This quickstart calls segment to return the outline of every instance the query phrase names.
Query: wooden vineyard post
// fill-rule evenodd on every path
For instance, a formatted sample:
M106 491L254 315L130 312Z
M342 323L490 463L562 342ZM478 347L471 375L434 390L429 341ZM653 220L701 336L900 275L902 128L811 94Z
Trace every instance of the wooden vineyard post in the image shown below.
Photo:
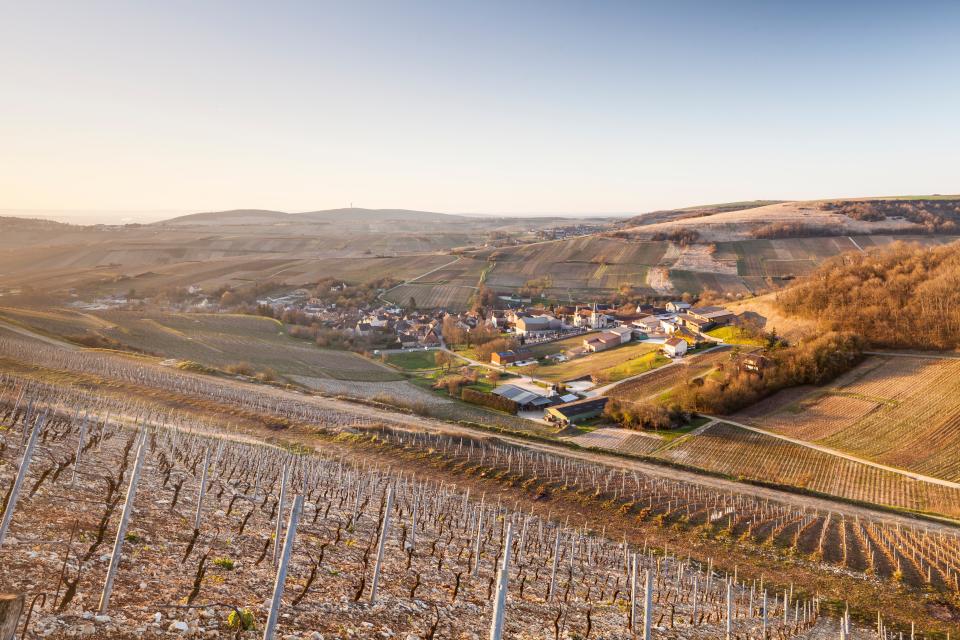
M630 562L630 600L629 623L629 627L632 633L636 631L636 621L637 583L638 561L637 554L632 554Z
M481 554L482 538L482 531L484 508L482 501L481 503L477 523L477 528L474 553L474 558L473 575L475 576L479 575L479 567Z
M276 576L269 615L264 630L263 640L273 640L279 614L279 610L284 589L285 580L295 540L296 532L303 503L303 495L297 495L292 506L284 543Z
M283 467L280 490L278 501L278 508L275 529L273 556L273 563L276 567L279 560L280 550L280 541L282 533L282 525L283 515L286 493L286 486L288 481L289 471L289 466L285 463Z
M11 522L22 485L27 473L36 445L39 434L42 429L45 422L45 416L41 416L35 422L22 458L20 466L4 510L3 518L0 522L0 545L2 545Z
M646 569L646 574L644 600L644 625L643 640L650 640L651 636L653 609L653 583L654 585L653 575L650 569Z
M732 635L732 616L733 610L732 587L731 581L728 577L726 587L726 610L725 633L726 640L730 640Z
M375 604L377 590L383 559L386 544L388 537L390 515L392 508L394 496L394 486L391 484L388 491L380 539L378 545L377 556L371 586L371 592L370 601L371 605Z
M547 599L548 602L552 600L554 594L556 582L556 575L558 563L560 546L560 531L558 528L553 557L550 584Z
M24 594L0 593L0 640L13 640L24 604Z
M493 618L491 626L490 640L501 640L504 624L506 600L509 578L509 573L513 527L513 522L508 522L504 545L504 555L499 577L497 589L494 602Z
M693 578L692 595L692 602L691 623L692 627L697 625L696 616L697 618L698 594L698 579L695 574Z
M130 477L125 504L121 517L101 598L98 611L101 615L107 612L112 591L113 583L118 567L129 518L133 509L133 503L146 449L146 431L140 435L140 441L136 456L136 461Z
M762 634L761 636L762 640L767 640L768 634L768 627L767 612L768 610L767 593L765 589L763 593L762 604Z
M76 479L85 438L88 420L88 416L85 414L84 419L80 427L78 444L74 462L72 476L69 488L73 489Z
M194 530L199 532L202 512L202 505L206 490L209 456L209 446L205 449L200 485L198 493L194 525Z

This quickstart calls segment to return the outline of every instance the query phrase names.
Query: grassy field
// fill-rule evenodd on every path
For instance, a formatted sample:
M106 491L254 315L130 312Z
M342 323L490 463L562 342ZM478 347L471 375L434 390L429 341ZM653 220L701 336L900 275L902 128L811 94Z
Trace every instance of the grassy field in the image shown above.
M533 345L528 347L529 351L535 356L539 358L550 355L564 353L571 349L582 347L584 339L590 335L588 333L550 342Z
M720 349L694 357L689 356L675 364L638 379L625 382L611 389L607 395L619 400L639 402L653 400L667 392L675 386L691 378L698 377L708 373L714 369L716 365L729 359L730 353L729 349Z
M898 357L873 357L829 386L814 389L802 398L784 396L782 403L770 402L767 414L750 419L759 426L792 437L817 443L884 464L954 481L960 481L960 360Z
M387 364L406 371L431 370L437 368L436 359L436 352L432 351L408 351L388 354L386 358Z
M659 345L634 342L605 351L582 356L562 363L525 368L524 371L539 378L554 382L569 381L596 374L606 380L615 381L650 369L665 363L668 359L658 356Z
M707 332L709 336L723 340L725 343L732 344L758 346L763 346L766 342L762 339L754 336L738 327L731 325L718 327Z

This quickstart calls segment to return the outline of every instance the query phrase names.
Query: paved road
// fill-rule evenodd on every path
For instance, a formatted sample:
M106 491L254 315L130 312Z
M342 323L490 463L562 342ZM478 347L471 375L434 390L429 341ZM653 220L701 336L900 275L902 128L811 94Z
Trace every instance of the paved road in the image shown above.
M831 455L890 472L899 474L914 479L955 489L960 489L960 483L952 482L947 480L929 476L881 464L834 449L806 441L793 438L780 434L721 417L702 414L717 422L723 422L757 433L782 440Z

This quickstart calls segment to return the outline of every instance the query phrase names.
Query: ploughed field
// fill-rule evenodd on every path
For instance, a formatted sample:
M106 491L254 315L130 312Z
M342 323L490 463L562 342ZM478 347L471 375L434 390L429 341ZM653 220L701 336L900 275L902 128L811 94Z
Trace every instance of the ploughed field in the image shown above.
M94 338L105 338L105 343L154 355L195 362L211 367L222 368L243 362L251 364L255 370L271 369L281 375L368 381L399 380L400 376L389 368L352 352L319 348L307 341L287 336L282 324L273 319L237 314L208 314L153 311L147 312L116 310L85 313L63 309L25 310L2 307L0 316L46 334L88 343Z
M850 372L826 387L814 389L800 399L784 395L784 401L770 403L770 409L763 416L752 416L745 420L762 428L796 438L820 444L883 464L953 481L960 481L960 360L917 357L872 357Z

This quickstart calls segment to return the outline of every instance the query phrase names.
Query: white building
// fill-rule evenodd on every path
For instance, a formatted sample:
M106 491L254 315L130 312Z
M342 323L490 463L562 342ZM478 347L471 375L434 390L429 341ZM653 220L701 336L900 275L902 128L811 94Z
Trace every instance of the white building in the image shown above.
M663 349L664 353L670 357L674 357L674 358L683 356L687 351L688 345L685 340L678 338L669 338L664 344Z

